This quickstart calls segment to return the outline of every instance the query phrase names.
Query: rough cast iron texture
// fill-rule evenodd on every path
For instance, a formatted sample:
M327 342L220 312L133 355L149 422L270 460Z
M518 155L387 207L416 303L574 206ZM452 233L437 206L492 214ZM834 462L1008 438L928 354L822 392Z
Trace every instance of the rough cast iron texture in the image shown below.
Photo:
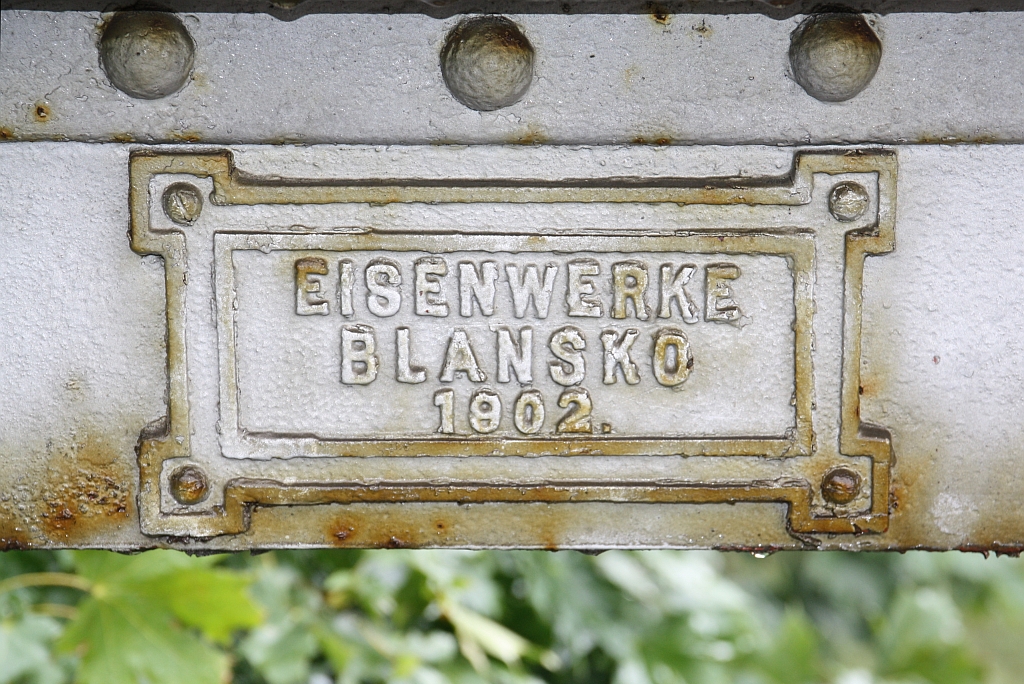
M288 22L266 14L180 14L196 46L192 77L182 89L161 100L139 100L119 90L106 77L97 46L113 14L13 11L0 13L0 135L11 139L162 143L201 142L210 143L519 144L812 144L972 142L1024 142L1019 110L1024 97L1024 12L900 13L867 17L883 45L877 72L860 94L840 104L811 98L795 80L790 55L792 36L805 17L775 19L759 14L511 14L535 52L532 83L518 104L486 113L467 108L447 90L440 64L441 49L462 16L435 18L422 14L309 14Z

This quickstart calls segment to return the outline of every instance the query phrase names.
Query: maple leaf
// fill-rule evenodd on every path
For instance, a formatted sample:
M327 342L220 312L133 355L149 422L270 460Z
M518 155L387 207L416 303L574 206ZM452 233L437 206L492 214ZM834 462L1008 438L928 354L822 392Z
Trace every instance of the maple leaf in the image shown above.
M87 596L79 603L78 612L59 641L59 647L82 654L77 681L86 684L181 684L219 684L227 679L231 660L215 643L227 643L233 630L256 626L262 616L247 594L248 578L240 573L214 567L217 558L191 558L175 551L153 551L133 557L100 552L74 552L74 564L79 574L93 584Z

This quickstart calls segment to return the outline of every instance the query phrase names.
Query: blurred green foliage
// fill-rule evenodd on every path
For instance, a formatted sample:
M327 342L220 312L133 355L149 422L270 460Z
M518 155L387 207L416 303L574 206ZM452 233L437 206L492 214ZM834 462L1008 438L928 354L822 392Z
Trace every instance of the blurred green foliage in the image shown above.
M693 684L1010 684L1024 681L1024 561L959 554L780 553L767 558L708 552L609 552L595 557L574 552L382 551L301 551L195 558L167 550L127 556L101 552L11 552L0 555L0 684L213 684L230 681L246 684L480 683Z

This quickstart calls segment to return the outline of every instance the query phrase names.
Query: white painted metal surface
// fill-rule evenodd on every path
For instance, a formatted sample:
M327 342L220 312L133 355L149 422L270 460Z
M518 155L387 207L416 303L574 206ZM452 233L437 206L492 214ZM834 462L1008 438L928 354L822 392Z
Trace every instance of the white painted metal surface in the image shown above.
M0 14L0 450L0 544L7 546L185 547L202 550L324 545L397 546L824 548L870 549L957 548L1019 552L1024 546L1024 304L1024 248L1019 217L1024 206L1024 68L1020 13L894 14L867 17L883 48L879 69L863 91L842 102L818 102L789 73L790 35L802 19L758 15L513 15L534 50L534 79L520 101L491 113L471 110L448 93L439 64L440 49L459 16L326 14L282 22L265 15L181 15L196 48L192 74L178 92L153 100L132 98L109 83L98 56L106 14L7 10Z
M128 248L128 146L33 143L2 145L4 177L3 333L2 441L4 517L36 542L145 546L160 540L139 535L134 513L135 444L142 428L166 415L166 342L164 269L159 258L138 256ZM893 506L887 533L816 537L822 547L879 548L974 546L1012 549L1019 541L1021 481L1021 340L1015 332L1024 313L1011 293L1024 286L1017 211L1024 198L1011 182L992 183L994 167L1010 179L1024 167L1024 153L1016 146L900 147L895 251L865 262L861 418L890 430L894 449ZM804 544L786 533L785 510L772 503L667 505L593 502L574 504L492 504L416 503L396 512L381 503L254 509L248 532L204 542L209 548L341 542L324 531L346 515L384 520L385 537L351 535L351 543L387 543L393 537L416 544L533 544L545 524L555 546L791 546ZM547 177L609 177L626 170L639 176L777 176L792 164L792 150L764 148L619 148L592 149L542 148L236 148L237 164L247 172L307 178L457 176L500 167L510 178L541 160ZM282 255L255 250L235 264L252 283L239 290L237 324L252 366L238 394L259 421L274 415L255 411L291 393L301 402L283 417L304 430L309 406L331 401L324 394L276 379L282 371L338 376L339 369L318 356L338 351L340 319L321 335L294 332L308 320L295 315L294 262L275 268ZM357 235L369 225L386 233L413 225L438 230L442 221L501 226L532 205L431 207L358 205L211 207L205 230L271 230L303 235L344 227ZM592 459L589 473L614 479L638 468L657 479L684 472L721 479L775 465L689 459L668 456L615 464ZM627 204L595 215L596 205L543 205L554 216L604 216L605 226L637 226L646 235L685 226L687 211ZM735 292L753 319L747 327L720 326L722 333L742 335L777 323L772 284L758 292L739 288ZM775 404L760 415L733 415L752 395L740 386L736 400L719 407L725 419L711 434L726 434L728 426L779 428ZM96 500L118 500L104 527L78 529L75 510L64 528L53 524L66 502L104 508ZM502 472L511 480L566 476L567 462L557 459L528 459ZM88 472L111 472L126 482L90 501L75 494ZM694 378L731 374L727 355L716 371L694 345ZM431 391L415 398L429 410L391 428L396 435L417 429L433 410ZM471 458L454 460L447 481L489 472ZM310 350L300 358L275 353L274 330ZM446 522L444 535L412 524L410 509ZM194 372L194 382L217 382L221 372L214 359ZM759 268L749 259L740 265L753 279L772 272L769 259ZM215 315L201 297L188 310L199 319ZM493 523L493 514L522 521L515 530ZM836 341L833 331L815 340L823 351ZM249 326L259 323L269 331L262 344ZM839 304L817 299L819 317ZM263 310L247 299L266 289ZM262 466L242 464L236 472L250 476ZM770 346L755 357L771 364L774 352ZM825 292L829 273L819 271L818 291ZM326 418L327 427L342 426L349 417ZM365 481L372 482L372 460L363 462ZM305 524L287 527L302 508ZM768 382L787 383L782 371ZM131 512L123 520L116 505Z
M843 103L818 102L792 80L788 58L790 36L802 17L778 20L761 15L669 15L664 24L645 14L599 15L526 14L513 16L535 49L534 80L521 102L493 112L471 111L448 93L439 66L439 51L459 16L440 20L423 15L310 14L286 23L266 14L186 14L181 17L197 44L193 78L180 92L160 101L136 100L115 89L105 77L96 47L106 15L86 12L47 13L12 10L0 14L0 123L16 140L63 139L94 141L249 143L360 143L377 144L502 143L598 144L666 141L687 144L751 144L906 143L948 141L1022 142L1024 131L1019 104L1024 98L1023 13L906 13L870 17L884 47L877 75L860 95ZM44 123L33 114L39 102L51 109Z

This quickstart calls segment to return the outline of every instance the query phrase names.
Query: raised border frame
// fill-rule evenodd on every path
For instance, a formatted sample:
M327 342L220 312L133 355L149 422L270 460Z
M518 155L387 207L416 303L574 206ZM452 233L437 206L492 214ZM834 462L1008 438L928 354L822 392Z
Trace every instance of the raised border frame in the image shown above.
M371 502L449 501L454 502L552 502L589 501L667 503L773 502L788 504L787 526L793 534L882 532L888 527L892 441L885 429L860 422L861 302L864 258L889 252L895 247L896 159L887 150L834 150L798 153L789 175L764 179L632 179L532 182L381 180L331 182L253 178L236 169L230 152L191 154L142 151L132 154L130 165L131 246L136 253L160 255L165 261L167 298L168 416L161 434L143 433L139 441L140 508L143 530L146 534L201 537L240 533L249 528L249 513L254 506ZM842 372L838 456L870 458L870 509L848 517L818 515L813 509L816 483L793 477L732 483L654 483L650 481L568 481L525 486L470 482L440 485L429 482L364 485L356 483L308 482L287 485L262 478L236 477L225 485L223 503L198 513L161 508L164 463L190 457L185 329L186 254L183 234L150 229L150 179L161 174L183 174L212 179L217 204L298 204L424 202L436 204L513 202L518 203L577 202L790 206L808 203L814 174L837 174L876 173L878 184L877 222L870 228L845 233ZM773 253L768 244L778 240L797 241L786 247L813 260L799 237L761 234L713 236L717 252L728 251L719 238L741 253ZM798 388L813 384L809 329L797 333L796 374ZM720 455L781 455L753 441L728 445L724 439L709 450ZM797 432L795 455L811 455L811 431L808 427ZM811 321L812 299L797 296L798 321ZM699 248L700 236L649 239L693 240ZM804 269L798 256L794 277ZM797 412L801 415L803 400L798 395ZM644 238L630 238L633 249ZM670 453L690 453L676 448Z

